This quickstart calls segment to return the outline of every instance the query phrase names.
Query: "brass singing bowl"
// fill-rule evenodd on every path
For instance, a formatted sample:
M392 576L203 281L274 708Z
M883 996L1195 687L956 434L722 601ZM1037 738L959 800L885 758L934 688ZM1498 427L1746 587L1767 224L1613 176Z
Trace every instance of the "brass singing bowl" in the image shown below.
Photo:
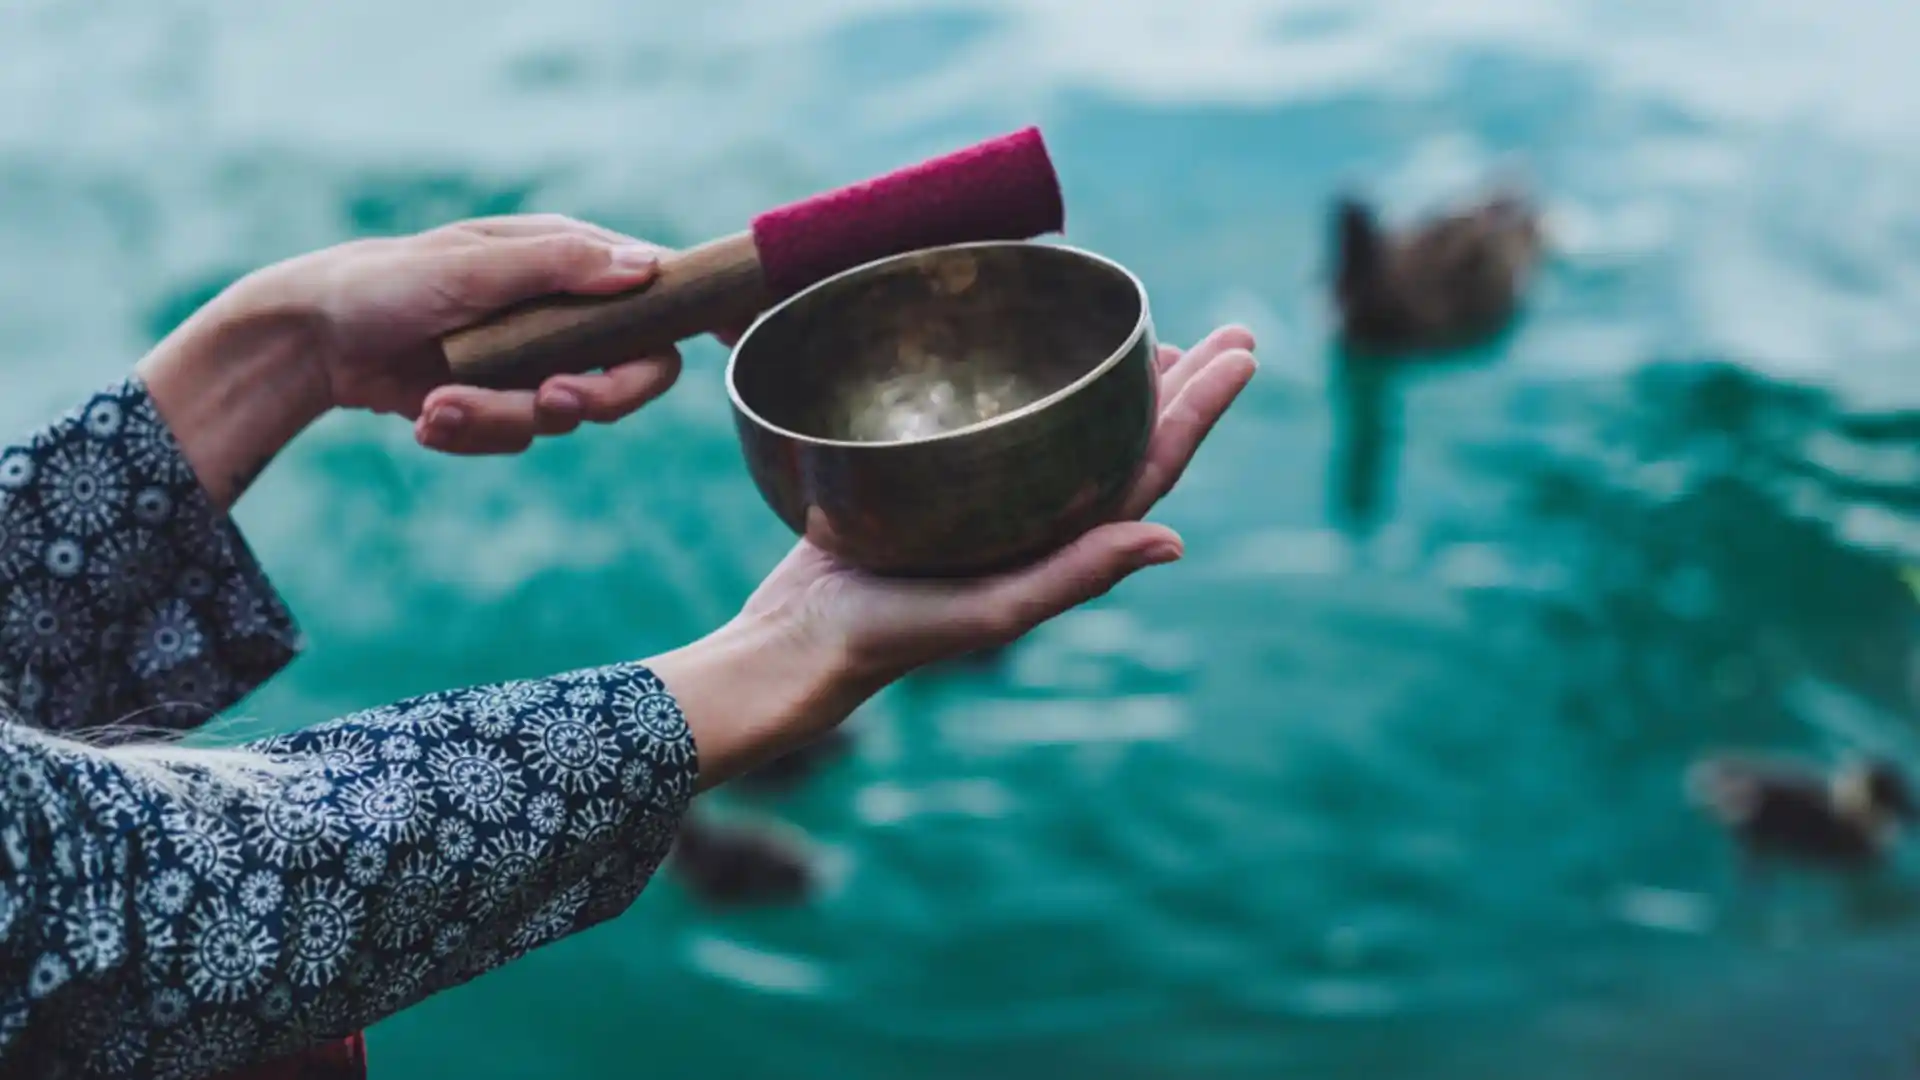
M766 502L792 530L852 565L880 574L927 577L972 576L1031 563L1118 514L1143 462L1157 411L1156 343L1144 287L1136 277L1111 260L1077 249L1034 241L957 244L887 258L835 275L790 297L760 317L735 346L726 374L745 461Z

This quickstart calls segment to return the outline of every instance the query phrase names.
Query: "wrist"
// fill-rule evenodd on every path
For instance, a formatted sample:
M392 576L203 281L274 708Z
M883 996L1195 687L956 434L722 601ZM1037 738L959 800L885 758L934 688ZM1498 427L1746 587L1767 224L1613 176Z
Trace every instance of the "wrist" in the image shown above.
M679 702L694 741L700 764L699 789L713 787L807 743L840 723L883 686L860 674L837 643L811 633L793 621L779 615L742 615L699 641L646 662Z
M225 511L283 446L331 407L323 366L314 357L324 345L324 325L311 313L260 303L254 296L258 282L249 278L223 292L168 335L134 369L213 504Z

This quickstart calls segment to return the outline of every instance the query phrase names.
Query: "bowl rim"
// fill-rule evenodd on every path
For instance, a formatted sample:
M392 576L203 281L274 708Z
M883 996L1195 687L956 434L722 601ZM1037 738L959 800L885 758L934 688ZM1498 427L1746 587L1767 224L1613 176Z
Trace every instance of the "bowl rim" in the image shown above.
M823 278L780 301L755 318L730 351L725 371L726 391L735 410L766 431L808 445L849 449L886 449L929 444L976 433L1012 423L1076 394L1115 367L1136 347L1151 324L1148 293L1140 278L1115 260L1076 246L1033 239L1013 240L1002 239L937 245L881 257ZM803 434L773 423L744 402L736 384L736 372L740 355L762 325L810 295L837 282L894 263L936 252L1015 247L1046 247L1110 268L1131 284L1138 299L1139 312L1134 326L1112 353L1064 387L1004 414L936 434L881 441L843 440Z

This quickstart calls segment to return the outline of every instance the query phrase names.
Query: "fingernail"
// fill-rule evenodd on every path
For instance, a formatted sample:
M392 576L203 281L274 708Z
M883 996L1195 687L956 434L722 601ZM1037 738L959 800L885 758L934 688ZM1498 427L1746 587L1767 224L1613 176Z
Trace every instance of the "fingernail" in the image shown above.
M445 435L453 433L465 422L466 416L464 409L456 405L446 405L434 409L429 417L428 426L435 433Z
M1181 558L1184 552L1182 544L1171 540L1163 540L1148 546L1138 556L1140 566L1145 567L1173 562Z
M630 245L613 249L610 266L614 271L624 273L639 273L652 270L657 266L658 258L653 250L644 246Z
M569 389L555 388L542 393L539 400L540 405L549 412L571 415L583 412L583 401L577 393Z

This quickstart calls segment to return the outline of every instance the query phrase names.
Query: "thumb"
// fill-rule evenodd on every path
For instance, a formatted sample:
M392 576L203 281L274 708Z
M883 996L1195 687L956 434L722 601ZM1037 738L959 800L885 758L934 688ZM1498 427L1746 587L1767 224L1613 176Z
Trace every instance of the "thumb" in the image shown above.
M643 244L623 244L590 235L560 233L529 237L488 237L482 242L437 253L428 271L437 292L466 313L490 312L527 299L561 293L586 294L615 292L638 287L651 280L657 272L659 249Z
M1097 527L1037 564L1001 576L978 595L976 616L998 636L1010 640L1059 615L1106 593L1121 581L1140 569L1177 560L1184 553L1180 536L1164 526L1140 522L1120 522Z

